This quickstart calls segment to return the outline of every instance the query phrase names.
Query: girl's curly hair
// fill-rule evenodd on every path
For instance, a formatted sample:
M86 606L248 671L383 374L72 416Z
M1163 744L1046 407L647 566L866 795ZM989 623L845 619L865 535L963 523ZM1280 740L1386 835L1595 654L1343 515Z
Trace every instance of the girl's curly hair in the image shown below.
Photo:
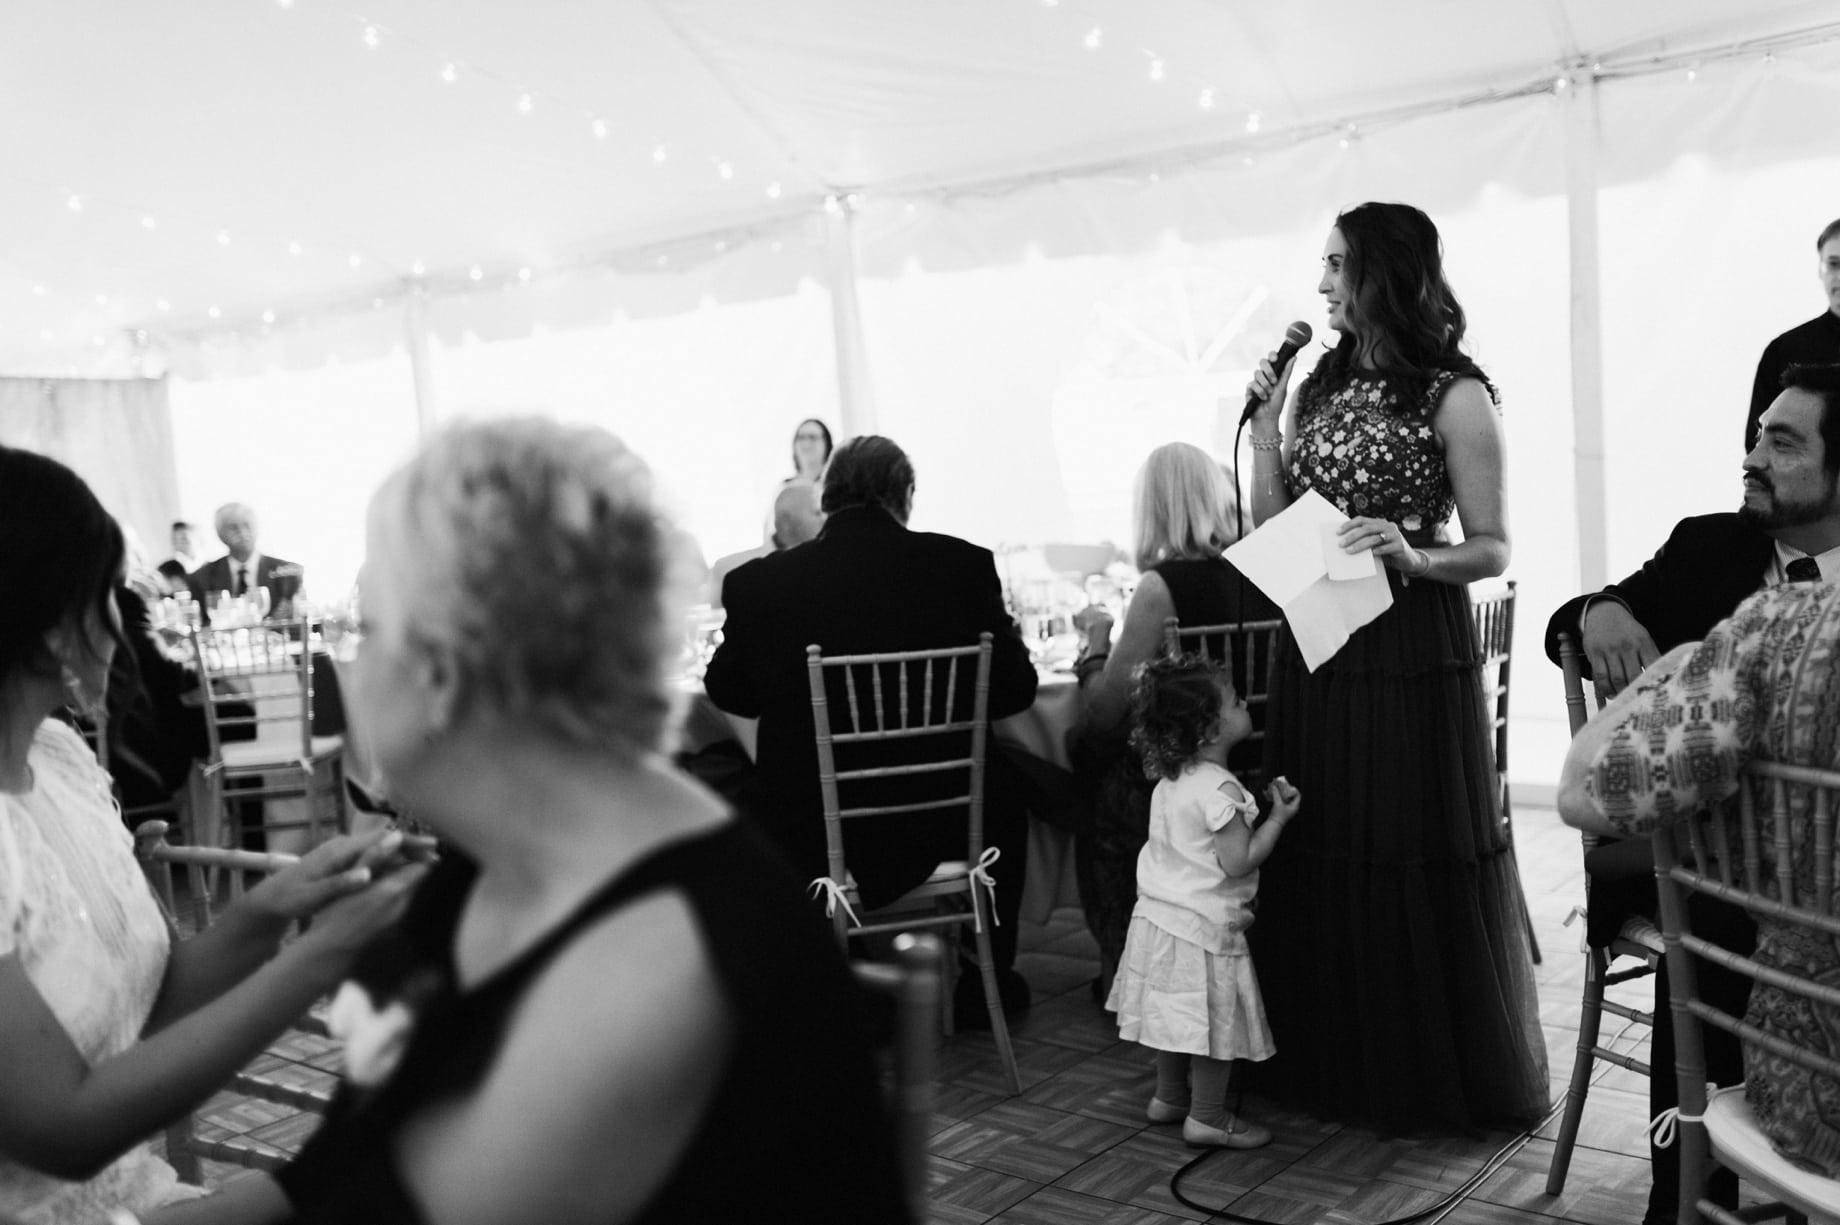
M1194 757L1222 711L1221 682L1232 683L1229 667L1197 653L1148 660L1133 671L1130 746L1139 755L1146 776L1153 779L1175 779Z

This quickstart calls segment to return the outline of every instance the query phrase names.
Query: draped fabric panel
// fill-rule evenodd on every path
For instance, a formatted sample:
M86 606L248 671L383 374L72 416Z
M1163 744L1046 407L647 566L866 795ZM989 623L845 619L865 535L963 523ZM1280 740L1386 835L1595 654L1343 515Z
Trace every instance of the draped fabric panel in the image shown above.
M169 556L169 528L180 507L167 383L162 379L99 380L39 378L0 378L0 444L41 452L62 461L84 477L109 511L138 536L152 564Z

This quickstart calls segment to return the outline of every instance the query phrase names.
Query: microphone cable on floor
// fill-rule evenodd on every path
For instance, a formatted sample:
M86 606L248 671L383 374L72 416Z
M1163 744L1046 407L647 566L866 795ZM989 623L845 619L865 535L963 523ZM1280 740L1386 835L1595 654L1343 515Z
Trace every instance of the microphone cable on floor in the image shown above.
M1447 1212L1469 1195L1563 1111L1566 1099L1562 1096L1544 1116L1491 1155L1474 1174L1438 1201L1412 1214L1371 1223L1371 1225L1410 1225ZM1207 1159L1229 1150L1210 1148L1202 1151L1172 1174L1169 1185L1172 1196L1185 1207L1208 1214L1210 1220L1216 1218L1253 1225L1282 1225L1262 1218L1238 1214L1224 1207L1203 1204L1189 1198L1182 1192L1180 1185L1182 1179ZM1612 1045L1621 1039L1636 1022L1629 1021L1603 1045ZM1243 1099L1243 1095L1235 1104L1235 1114Z

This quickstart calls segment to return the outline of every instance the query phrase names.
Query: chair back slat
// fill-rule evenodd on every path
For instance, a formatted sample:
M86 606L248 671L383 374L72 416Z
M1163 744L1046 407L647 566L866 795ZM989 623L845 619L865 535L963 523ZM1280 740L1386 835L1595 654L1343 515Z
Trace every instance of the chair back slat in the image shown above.
M1773 777L1770 782L1771 790L1771 839L1775 861L1775 880L1779 900L1790 906L1797 905L1793 868L1788 789L1785 780Z
M1709 823L1711 832L1710 845L1714 866L1719 873L1721 881L1727 884L1733 884L1733 871L1730 839L1726 815L1722 810L1713 813Z
M1821 915L1832 915L1834 874L1833 854L1834 842L1832 794L1825 789L1815 791L1814 836L1813 906Z
M858 728L862 725L854 675L846 665L842 669L843 676L846 688L851 728Z
M1589 715L1583 690L1581 663L1581 654L1577 643L1569 633L1561 632L1557 637L1560 661L1563 677L1565 701L1570 732L1574 737L1588 720Z

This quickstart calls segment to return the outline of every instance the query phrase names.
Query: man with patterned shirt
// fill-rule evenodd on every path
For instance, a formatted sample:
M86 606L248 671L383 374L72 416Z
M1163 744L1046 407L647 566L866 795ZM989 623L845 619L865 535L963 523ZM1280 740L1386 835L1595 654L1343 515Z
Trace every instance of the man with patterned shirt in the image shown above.
M1698 641L1751 594L1786 583L1840 581L1840 365L1792 366L1782 377L1784 386L1765 414L1759 440L1744 461L1744 498L1739 512L1699 516L1680 521L1666 543L1639 571L1604 591L1577 597L1555 612L1547 628L1547 653L1557 661L1558 634L1572 633L1584 649L1584 675L1596 677L1601 692L1615 693L1633 682L1663 651ZM1587 938L1599 947L1615 937L1630 917L1655 914L1653 864L1647 839L1602 844L1585 858L1591 888ZM1672 1028L1664 965L1655 977L1656 1009L1651 1054L1651 1114L1675 1105ZM1654 1178L1646 1222L1673 1221L1677 1155L1674 1149L1651 1148ZM1737 948L1747 939L1748 917L1707 898L1694 898L1694 918ZM1741 1012L1749 989L1748 980L1716 966L1701 975L1702 993L1722 1007ZM1705 1047L1711 1073L1735 1080L1743 1066L1736 1039L1714 1032ZM1721 1177L1714 1190L1723 1197L1735 1196L1735 1181Z
M1637 681L1609 704L1573 740L1561 781L1559 809L1565 821L1588 831L1631 837L1714 804L1735 803L1742 770L1754 759L1832 770L1840 767L1840 585L1824 583L1770 587L1747 600L1699 644L1683 644L1652 664ZM1743 1059L1746 1098L1760 1127L1783 1156L1830 1177L1840 1176L1840 1085L1746 1044ZM1760 983L1752 989L1745 1019L1765 1031L1823 1048L1840 1029L1840 1012ZM1793 966L1797 973L1829 980L1840 974L1840 947L1832 940L1808 940L1792 927L1758 916L1755 959L1767 966ZM1796 825L1807 820L1807 794L1800 793L1790 815ZM1769 806L1767 781L1753 780L1758 805ZM1797 833L1791 840L1798 854L1809 854L1810 840ZM1773 847L1764 846L1765 873L1774 872Z

